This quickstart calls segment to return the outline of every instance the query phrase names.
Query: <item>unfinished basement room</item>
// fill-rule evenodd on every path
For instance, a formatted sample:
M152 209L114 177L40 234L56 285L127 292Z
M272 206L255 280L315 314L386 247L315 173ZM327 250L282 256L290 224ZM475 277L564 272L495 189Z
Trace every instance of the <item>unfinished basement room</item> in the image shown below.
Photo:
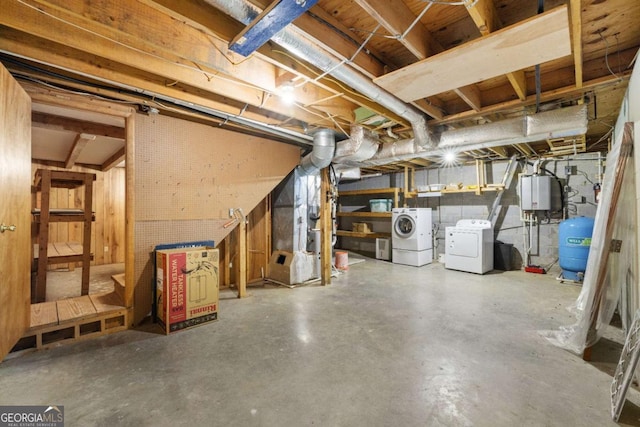
M635 154L635 140L640 141L640 0L0 0L0 275L0 426L640 426L640 159Z

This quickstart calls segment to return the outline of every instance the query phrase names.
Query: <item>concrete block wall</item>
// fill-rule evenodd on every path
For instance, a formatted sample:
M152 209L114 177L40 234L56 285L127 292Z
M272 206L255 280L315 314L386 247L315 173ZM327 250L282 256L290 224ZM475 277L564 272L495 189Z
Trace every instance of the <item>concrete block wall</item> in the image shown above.
M552 203L559 208L561 188L565 191L565 202L567 218L578 216L595 217L596 209L593 184L601 181L598 156L596 152L563 158L554 158L542 162L542 167L560 178L562 187L552 180ZM410 207L432 207L436 251L434 256L445 252L444 241L446 227L454 226L459 219L487 219L496 195L495 191L481 194L469 193L444 194L440 197L425 197L402 200L400 204ZM522 221L517 188L518 182L517 175L524 171L521 163L510 186L503 195L496 221L495 236L497 240L514 245L514 261L517 268L521 267L525 252L523 232L528 232ZM558 228L563 215L559 212L543 219L532 230L531 263L548 267L558 258ZM433 184L453 184L472 185L476 183L476 168L474 163L445 167L415 170L414 187L418 187ZM404 173L393 173L339 184L339 190L348 190L404 186ZM337 246L371 255L375 250L375 241L367 239L340 238ZM508 160L485 162L487 183L501 183L508 164ZM340 217L340 229L350 229L350 221ZM384 224L390 229L390 220L383 220L375 231L385 231ZM357 202L361 206L366 206L367 202L366 198ZM566 174L565 166L571 167L571 174ZM528 165L527 172L532 173L532 166Z

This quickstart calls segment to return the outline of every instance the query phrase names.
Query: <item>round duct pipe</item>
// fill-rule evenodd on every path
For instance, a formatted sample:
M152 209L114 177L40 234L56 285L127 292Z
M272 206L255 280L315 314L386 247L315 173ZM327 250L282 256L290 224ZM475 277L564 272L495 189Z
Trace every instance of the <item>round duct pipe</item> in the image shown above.
M303 158L298 168L301 176L305 176L317 173L321 169L329 166L333 158L335 147L335 136L333 131L329 129L320 129L314 133L313 146L313 150Z

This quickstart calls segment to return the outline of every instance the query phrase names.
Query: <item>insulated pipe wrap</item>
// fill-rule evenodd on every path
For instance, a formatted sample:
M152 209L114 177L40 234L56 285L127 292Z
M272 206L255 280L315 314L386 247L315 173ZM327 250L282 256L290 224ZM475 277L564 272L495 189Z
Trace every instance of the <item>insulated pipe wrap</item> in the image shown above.
M360 126L355 125L351 127L350 138L346 140L338 142L336 145L335 155L333 160L335 163L348 164L356 164L365 160L369 159L376 154L380 143L376 134Z

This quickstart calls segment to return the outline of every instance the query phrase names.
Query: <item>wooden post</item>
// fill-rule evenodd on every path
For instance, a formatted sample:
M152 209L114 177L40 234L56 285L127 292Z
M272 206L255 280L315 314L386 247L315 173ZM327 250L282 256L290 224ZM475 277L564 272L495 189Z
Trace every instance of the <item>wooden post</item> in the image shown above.
M404 189L403 191L405 196L405 200L406 202L406 196L409 191L410 191L409 186L409 168L408 166L404 166ZM406 203L405 202L405 207L406 207Z
M265 228L265 244L264 275L263 279L269 276L270 272L269 270L269 266L272 248L272 198L270 193L265 199L266 205L265 219L266 223Z
M477 174L476 190L475 194L477 195L481 195L482 193L482 170L483 162L480 160L476 159L475 161L476 165L476 176Z
M329 169L325 168L321 170L321 201L320 212L321 246L321 285L327 285L331 284L331 263L332 259L331 240L332 235L331 200L331 195L329 177Z
M40 220L38 236L39 252L37 275L37 280L35 296L35 303L44 302L46 298L47 270L49 230L50 197L51 189L51 171L47 169L42 170L40 178L41 182L41 195Z
M84 213L83 236L82 274L81 291L81 295L89 295L90 275L91 245L92 214L93 198L93 175L87 174L84 178Z
M246 292L247 278L247 229L246 218L243 217L239 222L238 251L238 265L239 263L238 276L236 279L238 291L238 298L243 298L247 296Z
M134 242L135 230L135 114L132 109L131 112L125 119L125 148L125 213L125 273L124 306L130 310L128 318L129 325L135 323L137 318L141 319L147 313L134 313L138 315L133 315L135 284L135 246Z

